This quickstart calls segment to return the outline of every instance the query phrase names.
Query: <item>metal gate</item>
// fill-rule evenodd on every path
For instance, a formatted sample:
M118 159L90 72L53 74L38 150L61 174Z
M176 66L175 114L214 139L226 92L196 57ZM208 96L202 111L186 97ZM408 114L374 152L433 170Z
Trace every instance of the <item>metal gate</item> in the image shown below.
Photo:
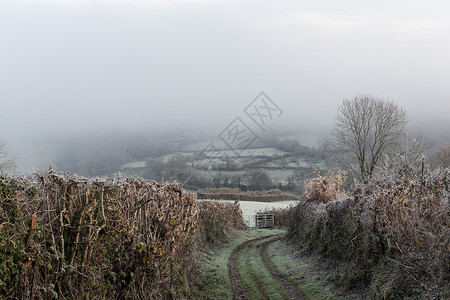
M243 215L243 218L245 223L248 227L265 228L270 228L274 227L274 215L272 214L258 214L254 215Z

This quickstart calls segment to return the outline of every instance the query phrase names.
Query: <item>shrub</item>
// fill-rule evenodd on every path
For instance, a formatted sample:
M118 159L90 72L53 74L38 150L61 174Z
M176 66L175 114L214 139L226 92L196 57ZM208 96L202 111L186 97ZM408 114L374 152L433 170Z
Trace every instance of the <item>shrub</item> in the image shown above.
M242 212L238 202L231 203L227 202L207 201L198 201L196 204L198 208L199 214L198 226L197 227L198 232L197 236L202 244L219 244L227 241L230 234L234 231L242 229L246 227L242 217Z
M90 179L66 174L62 175L52 170L28 178L0 178L0 295L5 298L24 299L45 299L58 298L81 299L103 299L107 298L128 299L178 299L189 298L194 265L194 252L201 243L217 243L225 241L230 231L245 228L238 203L196 202L193 195L180 188L178 184L149 182L138 178L110 179Z
M312 201L303 201L292 209L289 236L304 244L309 251L317 253L334 261L338 266L341 275L337 281L340 286L350 289L360 286L369 287L369 297L375 299L420 298L448 298L450 294L448 287L450 282L450 259L449 255L450 229L449 225L450 169L424 174L423 178L405 180L385 179L357 187L353 192L353 197L319 204Z
M274 216L274 226L278 228L287 228L289 225L292 217L291 212L292 206L285 208L278 208L266 209L260 213L265 214L273 214Z
M344 191L343 187L347 179L347 173L340 170L336 172L330 170L324 175L320 175L320 172L317 171L317 176L308 183L305 183L305 196L308 201L319 202L327 202L343 198L347 196L345 191Z
M26 269L25 265L26 257L24 239L24 233L22 229L22 225L23 219L21 215L22 206L16 199L16 193L23 191L23 187L20 182L14 179L4 177L0 177L0 266L0 295L7 295L13 294L15 290L20 288L20 276Z
M54 170L19 180L1 181L1 216L2 222L0 259L0 295L14 298L46 298L59 297L75 299L84 298L158 298L183 297L186 287L185 270L189 268L192 240L198 215L194 197L174 184L161 184L131 178L121 179L89 179L75 176L55 174ZM16 181L21 184L16 188Z

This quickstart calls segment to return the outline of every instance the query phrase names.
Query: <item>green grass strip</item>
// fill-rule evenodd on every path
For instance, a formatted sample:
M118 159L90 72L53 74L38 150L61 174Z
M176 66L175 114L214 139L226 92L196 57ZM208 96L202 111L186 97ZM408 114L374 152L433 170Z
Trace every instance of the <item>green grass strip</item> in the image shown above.
M195 299L231 299L233 298L231 286L228 275L228 263L232 253L235 248L246 241L269 235L284 234L286 231L275 229L250 229L246 230L240 231L228 242L212 249L211 253L203 253L198 256L197 261L200 267L200 273L202 277L202 281L203 287L201 291L197 291L194 295Z
M281 284L277 280L273 278L269 271L265 267L260 255L259 246L269 239L265 239L255 243L244 249L242 251L238 256L238 267L240 276L245 287L247 294L250 299L263 299L264 297L270 299L288 299L288 295Z
M276 241L268 246L267 251L272 264L273 264L280 274L288 274L287 279L296 284L298 284L299 289L303 292L308 299L313 300L317 300L350 299L336 296L333 290L333 284L327 281L325 275L314 262L307 259L299 259L294 257L292 253L286 248L286 244L282 241Z

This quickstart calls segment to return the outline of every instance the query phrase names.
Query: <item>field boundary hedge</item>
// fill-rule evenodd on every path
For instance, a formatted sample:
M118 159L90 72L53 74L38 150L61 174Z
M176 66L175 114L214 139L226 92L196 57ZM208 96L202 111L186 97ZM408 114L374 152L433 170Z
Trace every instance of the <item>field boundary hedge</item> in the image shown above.
M25 178L0 178L0 293L2 297L18 299L50 299L54 298L85 299L125 298L142 299L179 299L190 298L190 277L193 273L196 245L199 241L216 243L226 239L226 230L244 228L239 206L235 204L198 204L192 194L185 191L177 183L160 183L147 181L137 178L102 178L90 179L67 174L59 174L51 170ZM223 213L233 216L225 218L229 223L225 224Z
M289 236L310 253L317 253L336 266L333 279L339 286L349 290L354 290L363 287L368 290L368 299L450 299L450 226L449 221L450 169L432 172L416 179L385 179L355 188L351 197L334 201L315 199L302 201L290 211Z

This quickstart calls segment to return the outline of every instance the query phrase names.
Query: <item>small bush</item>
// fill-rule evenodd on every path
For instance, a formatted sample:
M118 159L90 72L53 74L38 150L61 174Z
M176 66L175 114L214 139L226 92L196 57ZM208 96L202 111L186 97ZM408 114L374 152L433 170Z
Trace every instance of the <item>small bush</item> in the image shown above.
M345 198L347 196L345 191L344 191L343 187L347 179L347 172L340 170L336 172L330 170L324 175L320 175L320 172L317 172L317 177L313 179L308 183L305 183L305 196L308 201L319 202L328 202L334 200Z
M199 217L197 229L197 236L202 245L207 244L211 244L216 245L227 241L230 234L234 231L243 229L246 227L242 217L242 212L238 202L233 203L212 201L199 201L196 203L199 213Z

